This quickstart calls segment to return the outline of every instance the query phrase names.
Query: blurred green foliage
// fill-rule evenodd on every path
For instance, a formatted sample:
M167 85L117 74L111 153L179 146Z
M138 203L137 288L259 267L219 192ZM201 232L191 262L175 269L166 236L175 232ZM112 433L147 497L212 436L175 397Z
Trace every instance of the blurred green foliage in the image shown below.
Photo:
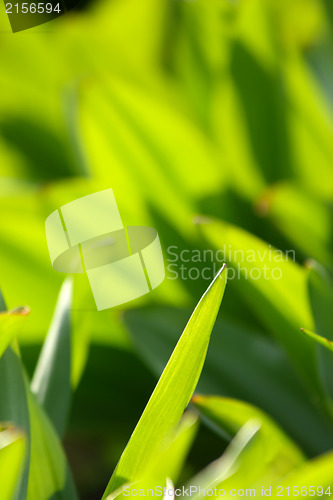
M42 342L45 337L64 276L51 269L44 231L45 219L54 209L81 196L112 186L125 225L150 225L157 228L167 260L169 246L178 246L178 251L228 248L245 250L295 249L296 262L280 262L283 273L281 280L230 279L199 386L199 392L243 400L266 412L309 458L333 449L333 358L324 344L333 339L332 327L333 177L333 9L330 0L159 0L100 0L41 27L12 35L2 2L0 6L0 283L9 310L28 305L32 314L6 314L6 335L0 336L0 355L16 335L20 324L19 341L29 377L33 372ZM150 294L122 308L96 313L91 310L88 284L75 276L69 329L65 312L53 324L52 337L60 342L50 361L39 364L33 384L39 402L47 409L64 405L52 422L61 434L69 412L69 388L76 390L64 440L82 498L100 498L108 478L193 308L208 285L208 280L172 279L168 270L165 282ZM226 445L226 438L217 442L211 431L201 427L181 481L220 455ZM8 410L0 408L0 417L27 431L25 417L29 407L38 408L33 399L24 402L17 422ZM61 377L65 396L56 400L48 390ZM17 355L10 347L0 360L17 362ZM24 393L24 377L16 372L18 390ZM66 342L65 330L71 331L71 357ZM235 257L228 261L231 270L239 264ZM21 443L14 462L20 464ZM330 454L322 467L332 466ZM44 418L35 411L36 422ZM259 263L251 262L247 270Z

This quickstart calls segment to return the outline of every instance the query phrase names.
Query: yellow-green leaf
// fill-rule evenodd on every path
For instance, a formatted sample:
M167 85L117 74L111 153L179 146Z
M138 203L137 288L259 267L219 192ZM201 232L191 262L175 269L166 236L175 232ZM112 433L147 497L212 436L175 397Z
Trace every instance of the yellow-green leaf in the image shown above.
M205 359L211 333L220 305L225 290L227 273L225 265L223 267L200 300L189 321L142 415L120 460L103 496L105 498L123 484L141 479L147 466L152 462L167 435L177 424L190 400L197 384Z

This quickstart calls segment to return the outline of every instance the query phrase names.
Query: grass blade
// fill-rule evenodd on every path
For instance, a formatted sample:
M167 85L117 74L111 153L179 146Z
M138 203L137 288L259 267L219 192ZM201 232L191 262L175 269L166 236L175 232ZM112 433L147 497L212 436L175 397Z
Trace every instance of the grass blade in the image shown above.
M176 483L180 474L189 451L197 434L199 425L198 415L188 411L184 415L176 429L172 430L171 434L168 438L166 447L156 457L154 461L145 473L145 479L149 485L148 487L165 484L168 478Z
M62 436L67 420L71 396L71 324L70 309L72 301L72 280L66 280L61 289L53 319L39 358L31 385L31 390L36 396L39 403L43 406L52 422L59 436Z
M103 497L104 498L127 482L132 482L141 478L147 465L154 460L154 456L168 433L177 425L196 387L204 362L212 329L216 318L225 289L227 272L225 265L218 274L201 299L193 313L154 391L136 427L109 483Z
M328 451L333 447L333 430L329 420L318 409L298 377L282 349L260 332L226 319L224 315L216 321L205 363L205 367L198 384L197 393L230 397L250 402L270 415L293 440L297 442L306 453L312 456ZM184 327L189 314L188 310L156 306L126 313L125 322L137 351L156 377L160 376L169 358L181 331ZM323 348L328 355L330 364L333 367L331 353Z

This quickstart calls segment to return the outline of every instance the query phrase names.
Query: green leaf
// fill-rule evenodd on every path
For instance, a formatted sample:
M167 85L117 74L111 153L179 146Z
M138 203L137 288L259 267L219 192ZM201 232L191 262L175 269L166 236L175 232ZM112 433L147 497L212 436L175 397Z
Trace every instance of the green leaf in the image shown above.
M315 322L315 326L313 330L307 329L302 329L305 334L317 342L318 360L321 370L322 380L328 396L327 404L333 414L333 407L332 403L333 397L333 369L332 356L330 352L333 340L332 318L333 300L333 282L328 272L321 265L314 261L308 261L308 287L310 300Z
M60 500L75 500L78 498L68 465L58 437L52 425L44 411L39 405L35 397L31 392L26 381L26 386L31 426L31 444L30 467L27 500L48 500L51 498L56 498Z
M195 395L192 399L192 402L199 411L222 430L228 433L229 435L234 436L247 421L254 420L260 424L260 429L259 438L262 442L262 455L261 460L266 462L277 473L282 475L288 472L300 464L304 461L304 456L300 450L267 414L254 406L244 402L227 398Z
M272 498L280 498L277 494L277 486L293 488L295 485L295 494L292 495L297 497L297 489L301 494L301 488L304 487L303 491L307 491L307 496L312 496L314 499L322 496L329 498L333 492L332 468L333 470L333 453L328 453L305 463L286 477L284 481L281 481L272 488ZM309 487L315 487L315 494L312 494L313 488L311 493ZM330 487L331 490L329 494L324 492ZM317 495L317 486L319 488L319 492ZM284 490L284 494L286 495L288 491Z
M332 220L328 204L323 203L316 198L303 191L296 185L285 183L281 183L269 188L263 195L258 203L258 209L262 215L267 215L281 232L295 245L302 251L305 256L314 258L324 263L329 263L331 259L330 242L330 237L332 230Z
M322 392L315 350L310 341L300 334L299 328L303 326L311 330L313 326L313 321L307 288L307 272L294 261L294 253L286 255L258 238L235 226L214 219L198 219L201 235L215 248L224 250L225 257L227 262L234 270L228 274L233 280L233 285L238 288L239 292L251 306L253 310L286 351L297 369L307 383L309 390L318 397L318 393Z
M333 352L333 341L330 340L325 337L322 336L312 332L303 328L301 328L301 331L306 335L318 343L323 346L327 349Z
M205 293L193 313L154 391L142 415L120 460L104 494L104 498L125 483L140 479L149 463L153 461L156 454L166 436L178 423L192 395L198 381L204 362L212 329L216 318L225 289L227 272L224 265Z
M69 278L64 283L61 289L53 319L39 358L38 362L31 385L31 390L36 396L39 403L43 406L52 422L59 436L63 434L69 411L71 395L71 312L70 312L72 301L72 282Z
M193 478L189 482L185 487L200 488L204 489L219 488L231 477L238 473L242 474L244 467L244 460L246 463L249 453L251 457L251 451L256 444L260 430L258 423L252 421L246 423L239 431L231 442L222 456L210 464ZM191 496L192 499L201 497L194 489L194 495Z
M0 385L0 421L5 422L10 422L25 433L28 438L30 434L30 422L27 399L20 357L12 348L8 348L0 359L0 379L2 382ZM29 462L30 444L28 439L27 446L27 455L21 477L18 482L14 498L16 500L25 500L26 498L29 470Z
M57 494L57 498L65 500L75 500L77 497L68 466L58 438L53 427L32 394L25 376L17 347L8 348L0 359L0 380L5 381L0 386L0 421L12 422L16 427L23 430L28 438L27 445L27 453L23 473L17 485L15 500L49 500L51 496Z
M15 499L20 500L49 500L51 495L58 494L57 498L65 500L72 500L77 498L75 490L62 448L54 428L33 396L25 379L20 359L17 353L9 347L0 360L0 379L6 382L0 385L0 420L11 422L24 431L28 437L27 454L24 471L17 488Z
M290 57L285 59L283 69L284 79L288 94L288 98L292 104L289 111L289 134L291 143L293 147L293 166L297 174L298 183L308 191L324 199L331 200L333 192L333 172L331 162L333 151L332 137L333 127L330 111L327 101L318 86L310 71L307 63L301 59L297 53L293 52Z
M161 449L155 455L155 459L150 464L144 472L142 479L133 483L124 485L119 488L108 496L106 500L112 500L115 498L126 498L127 495L123 495L123 489L125 485L130 489L152 489L167 485L171 482L175 483L179 476L190 448L197 434L199 421L197 414L187 411L176 428L172 430L163 442Z
M0 312L0 359L3 354L14 338L19 331L22 326L22 322L25 317L29 315L30 311L27 307L19 307L10 311L6 311Z
M145 480L152 488L152 482L156 485L164 484L169 477L175 484L177 482L190 448L197 434L199 425L198 415L191 412L187 411L182 418L178 426L172 430L170 434L167 438L160 452L156 455L155 459L151 465L145 472Z
M127 201L138 198L139 207L143 201L139 193L166 218L185 233L191 230L188 220L194 210L196 200L224 185L226 169L222 169L214 147L203 132L177 107L171 107L166 103L165 98L140 86L134 85L121 77L106 78L102 86L93 84L88 91L82 87L80 114L80 129L90 158L94 176L110 179L120 204L133 209L136 205ZM184 168L189 149L192 153L191 171ZM108 162L116 167L111 172L104 167ZM121 188L125 183L127 187L126 195ZM165 196L158 196L161 191ZM172 141L173 148L169 148Z
M315 328L319 335L324 336L333 341L332 317L333 299L333 282L329 274L326 269L314 260L310 260L307 264L308 270L308 291L314 318ZM300 325L303 327L306 325Z
M201 393L221 395L246 400L259 407L274 418L289 435L310 455L315 455L331 449L333 445L333 430L328 420L315 405L286 358L285 354L271 339L265 338L261 332L228 320L224 316L215 322L215 333L211 339L204 370L199 381L197 391ZM184 328L188 314L187 310L155 306L148 308L130 311L125 314L125 322L135 346L136 350L155 375L159 377L171 353L180 331Z
M212 397L199 399L198 403L200 410L220 428L224 430L226 425L234 430L239 428L235 438L231 442L225 454L218 460L210 465L189 483L206 488L223 488L227 496L229 491L249 488L257 490L263 486L268 487L287 476L290 472L303 465L304 457L296 447L281 433L276 426L271 424L263 414L256 409L243 403L237 407L238 402L226 400ZM246 446L239 446L238 442L245 433L252 430L253 437ZM260 496L258 490L251 495ZM243 426L239 427L242 421L246 422ZM229 459L235 455L237 459ZM230 406L225 408L224 403ZM236 444L236 454L234 450ZM241 416L237 412L241 412Z
M25 456L26 444L26 435L14 427L9 427L5 428L1 425L0 434L0 474L1 496L1 500L13 500L14 496L16 498L15 493L20 482L20 476L22 472L22 467Z

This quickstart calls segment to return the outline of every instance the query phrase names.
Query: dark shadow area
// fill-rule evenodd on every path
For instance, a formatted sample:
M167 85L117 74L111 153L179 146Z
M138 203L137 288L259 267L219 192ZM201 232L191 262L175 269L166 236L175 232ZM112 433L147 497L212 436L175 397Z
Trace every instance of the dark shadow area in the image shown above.
M291 177L292 173L286 114L286 97L284 91L282 78L277 73L277 69L272 70L271 74L264 70L241 42L235 41L233 48L231 70L233 78L241 100L247 123L246 127L249 133L253 150L260 168L266 179L270 183Z
M29 173L29 179L35 181L44 181L53 180L74 175L73 167L67 153L66 145L61 140L47 125L35 122L23 116L21 117L12 117L0 120L0 133L4 139L15 151L22 156L26 164L27 173Z
M272 222L268 216L261 216L258 214L254 204L243 198L231 190L227 190L219 194L215 194L201 199L199 203L200 214L218 218L223 221L237 226L277 248L283 251L289 250L293 247L291 243L279 230ZM296 254L296 259L301 264L307 256L299 249Z

